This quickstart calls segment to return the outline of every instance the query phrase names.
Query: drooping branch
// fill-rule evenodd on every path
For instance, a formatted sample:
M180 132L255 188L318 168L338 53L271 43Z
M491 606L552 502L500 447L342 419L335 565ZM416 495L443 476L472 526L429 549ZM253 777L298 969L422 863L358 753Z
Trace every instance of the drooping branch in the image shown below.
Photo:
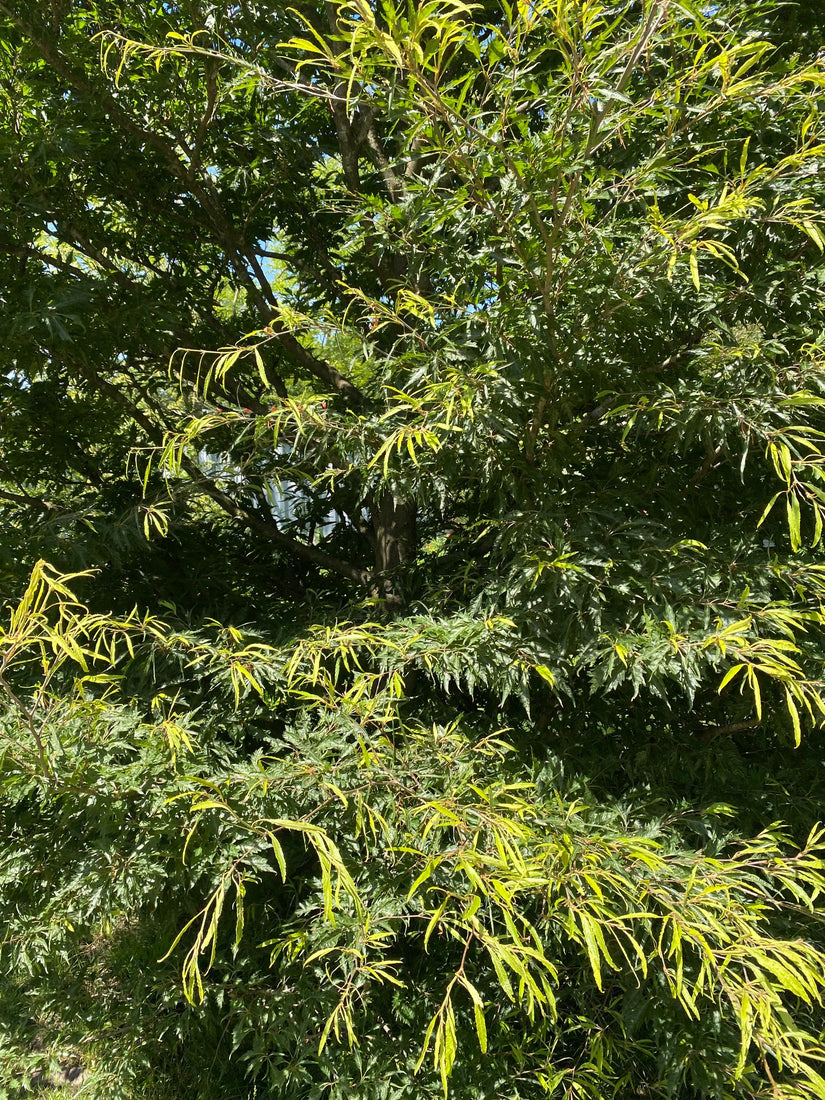
M368 587L371 580L370 572L326 552L311 544L301 542L284 533L272 519L266 519L240 504L203 473L192 460L184 458L182 466L197 487L222 508L227 514L240 521L254 533L310 562L340 575L363 587Z
M201 470L193 460L183 457L182 466L196 489L214 501L226 513L266 540L314 564L343 576L362 587L368 587L371 582L371 572L329 553L313 545L302 542L284 533L273 519L261 516L234 499ZM88 381L118 404L143 430L150 441L159 446L164 442L164 428L156 423L115 385L103 377L90 366L80 364L79 368Z
M58 511L58 506L51 502L25 494L19 493L14 493L0 488L0 499L8 502L26 507L30 507L45 513L52 513Z

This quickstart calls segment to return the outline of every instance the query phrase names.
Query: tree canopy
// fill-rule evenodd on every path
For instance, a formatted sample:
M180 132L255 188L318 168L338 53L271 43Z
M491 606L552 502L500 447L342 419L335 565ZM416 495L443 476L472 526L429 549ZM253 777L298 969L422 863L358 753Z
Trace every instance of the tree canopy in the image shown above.
M825 393L823 120L825 17L813 6L718 0L461 0L208 3L204 0L0 0L0 288L6 367L0 375L0 818L0 1097L22 1095L49 1063L81 1058L90 1096L393 1100L451 1095L482 1100L825 1098L823 886Z

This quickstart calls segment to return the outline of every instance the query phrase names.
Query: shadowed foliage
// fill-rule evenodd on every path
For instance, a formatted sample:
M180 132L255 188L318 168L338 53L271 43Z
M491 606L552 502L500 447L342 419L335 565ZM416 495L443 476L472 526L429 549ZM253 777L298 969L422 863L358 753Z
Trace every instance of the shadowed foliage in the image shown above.
M818 6L664 0L296 4L0 0L0 329L7 359L0 381L0 1098L24 1095L57 1066L85 1066L84 1096L168 1100L418 1100L429 1097L584 1100L824 1100L823 739L825 428L823 30Z

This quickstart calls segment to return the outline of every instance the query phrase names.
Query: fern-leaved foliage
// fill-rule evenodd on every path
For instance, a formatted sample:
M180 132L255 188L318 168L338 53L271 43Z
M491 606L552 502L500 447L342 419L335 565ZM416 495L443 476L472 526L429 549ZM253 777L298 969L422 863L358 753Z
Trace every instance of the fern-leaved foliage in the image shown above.
M825 417L822 17L762 3L572 0L482 3L187 4L1 1L7 253L0 261L8 367L0 381L3 624L0 646L0 1098L27 1094L60 1066L83 1065L89 1097L310 1100L436 1098L607 1100L825 1100L823 740Z

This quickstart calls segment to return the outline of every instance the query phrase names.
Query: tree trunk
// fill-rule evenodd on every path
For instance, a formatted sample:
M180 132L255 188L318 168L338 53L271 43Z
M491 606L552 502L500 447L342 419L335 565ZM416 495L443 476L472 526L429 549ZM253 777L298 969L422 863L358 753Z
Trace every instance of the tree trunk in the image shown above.
M384 600L389 608L400 608L405 602L399 574L401 566L411 559L415 550L416 518L416 505L411 501L395 496L388 490L374 498L371 510L375 537L375 575L372 591L373 596Z

